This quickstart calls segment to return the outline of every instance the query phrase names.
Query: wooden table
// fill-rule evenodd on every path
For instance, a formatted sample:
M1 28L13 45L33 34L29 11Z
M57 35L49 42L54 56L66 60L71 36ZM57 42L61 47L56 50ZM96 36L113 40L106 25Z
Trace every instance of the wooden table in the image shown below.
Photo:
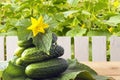
M81 62L89 66L96 71L99 75L103 75L108 76L113 78L115 78L111 80L120 80L120 62Z

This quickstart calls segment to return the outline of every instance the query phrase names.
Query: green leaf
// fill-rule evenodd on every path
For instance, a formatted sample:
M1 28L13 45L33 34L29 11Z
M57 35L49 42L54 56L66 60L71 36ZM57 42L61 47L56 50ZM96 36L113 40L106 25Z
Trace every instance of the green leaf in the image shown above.
M73 7L75 7L79 4L77 3L81 0L67 0L67 2Z
M16 23L17 33L19 41L20 40L29 40L27 39L31 38L32 34L30 30L26 30L28 29L26 28L30 26L30 21L28 19L24 19L19 21Z
M97 75L96 71L93 70L93 69L86 65L82 63L80 63L76 60L78 59L69 59L67 60L69 65L69 66L65 73L74 72L81 71L85 71L85 70L89 72L93 75Z
M78 71L76 72L72 72L64 74L64 75L57 79L55 80L83 80L81 79L86 80L95 80L88 71Z
M47 53L48 53L48 52L50 49L52 41L52 33L51 32L47 32L44 34L39 33L37 36L33 37L33 44L35 44L35 46L39 48L41 50Z
M92 30L88 31L87 36L105 36L110 37L111 35L111 33L107 30L102 30L98 29L100 30Z
M17 34L17 32L15 31L9 31L5 33L0 33L0 36L16 36Z
M84 11L83 9L81 14L83 14L89 16L91 15L91 13L85 10Z
M53 29L58 26L58 22L53 18L48 16L49 15L45 15L44 17L45 23L47 23L51 29Z
M105 20L105 24L107 24L111 26L118 26L118 25L120 22L120 15L118 15L110 17L110 19L106 21Z
M74 13L76 13L80 10L71 10L63 12L65 18L66 18L70 15Z
M84 28L84 29L77 27L78 28L73 28L73 29L68 31L66 34L66 36L72 36L70 37L79 36L83 36L86 32L88 30Z
M118 36L120 37L120 31L118 32L113 34L113 35Z
M108 0L100 0L97 2L96 3L94 7L95 12L99 12L97 11L102 10L108 7L107 3L108 5Z
M0 79L2 76L3 80L32 80L34 79L27 78L24 72L24 68L21 66L15 65L14 61L12 60L8 62L6 61L1 61L0 64Z
M8 62L6 61L0 61L0 77L2 77L2 74L4 70L5 70L8 65Z
M64 22L65 21L64 16L62 13L57 13L55 16L56 20L62 22Z
M96 73L93 69L86 65L78 62L76 59L68 59L68 62L69 66L67 70L61 75L55 78L49 79L47 80L108 80L109 78L105 76L101 76Z
M67 1L65 0L52 0L54 4L66 3L65 2Z
M22 19L18 20L18 22L14 25L17 27L27 27L31 25L31 23L29 19Z
M80 23L78 19L75 17L71 25L71 26L75 27L76 26Z
M3 75L2 76L3 80L24 80L26 76L24 70L25 72L25 67L17 65L15 63L17 59L17 57L15 57L10 61L9 60L8 64L7 68L3 71Z

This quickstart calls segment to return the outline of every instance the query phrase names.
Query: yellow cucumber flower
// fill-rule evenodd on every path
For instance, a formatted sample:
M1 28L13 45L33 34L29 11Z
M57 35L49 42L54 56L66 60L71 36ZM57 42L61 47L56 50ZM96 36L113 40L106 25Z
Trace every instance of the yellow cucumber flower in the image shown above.
M43 21L43 17L41 15L37 21L36 19L31 17L31 19L32 25L27 28L28 30L32 30L33 34L33 36L36 36L39 32L44 33L45 33L45 30L43 29L48 28L48 24L45 24Z

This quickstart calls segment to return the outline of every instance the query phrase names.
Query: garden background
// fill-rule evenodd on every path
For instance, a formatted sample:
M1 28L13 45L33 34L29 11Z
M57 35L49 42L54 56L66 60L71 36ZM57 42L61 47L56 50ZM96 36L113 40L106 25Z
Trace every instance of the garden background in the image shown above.
M95 36L106 36L107 38L107 52L108 62L110 57L109 54L109 45L110 45L109 41L109 37L113 36L120 36L120 1L118 0L0 0L0 36L5 36L4 40L6 40L6 36L18 36L19 40L26 39L30 36L27 36L23 37L22 35L27 33L24 29L30 25L30 19L31 17L38 18L41 14L44 18L45 22L49 24L49 26L53 28L53 32L57 34L59 36L70 36L72 40L72 44L74 43L73 38L75 36L90 36L88 37ZM74 51L73 54L72 58L74 58ZM89 60L92 60L90 56ZM91 40L88 42L91 43ZM91 51L90 49L90 53L91 55ZM91 49L91 44L90 47ZM73 50L73 45L72 48Z

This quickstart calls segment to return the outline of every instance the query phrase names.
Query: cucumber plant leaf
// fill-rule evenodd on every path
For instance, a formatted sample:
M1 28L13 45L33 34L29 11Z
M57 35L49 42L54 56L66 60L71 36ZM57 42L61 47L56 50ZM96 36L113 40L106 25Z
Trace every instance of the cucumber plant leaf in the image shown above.
M87 29L83 28L84 29L77 27L75 28L74 28L70 30L66 33L66 36L72 36L70 37L78 36L82 36L86 33Z
M30 37L31 39L32 33L28 30L27 29L27 28L30 24L30 20L26 19L22 19L24 20L19 20L16 24L17 31L18 39L21 40L29 40ZM23 37L23 35L24 35L24 36Z
M78 4L80 0L67 0L67 1L72 7L76 7Z
M70 15L78 12L80 10L71 10L63 12L65 18L66 18Z
M5 70L8 64L8 62L6 61L0 61L0 77L2 77L2 74L4 70Z
M78 62L76 59L69 59L67 60L69 65L69 66L67 70L61 75L57 77L52 79L47 79L50 80L108 80L109 78L105 76L101 76L96 73L93 69L86 65Z
M90 30L89 32L88 30L87 36L105 36L110 37L111 35L111 33L107 30Z
M64 74L64 75L57 79L55 80L83 80L81 79L86 80L95 80L89 72L85 71L80 71L76 72L72 72Z
M49 54L48 52L50 49L52 41L52 33L48 31L49 32L43 33L45 34L39 33L38 34L38 35L34 37L33 38L33 45L34 43L36 47L45 52Z
M18 57L14 57L11 61L7 62L8 66L7 67L3 72L2 76L3 80L24 80L26 76L25 73L25 67L21 66L15 64L15 62L17 58Z
M110 26L118 26L119 23L120 25L120 15L115 15L117 16L113 16L108 19L110 20L105 21L105 24L108 24Z

